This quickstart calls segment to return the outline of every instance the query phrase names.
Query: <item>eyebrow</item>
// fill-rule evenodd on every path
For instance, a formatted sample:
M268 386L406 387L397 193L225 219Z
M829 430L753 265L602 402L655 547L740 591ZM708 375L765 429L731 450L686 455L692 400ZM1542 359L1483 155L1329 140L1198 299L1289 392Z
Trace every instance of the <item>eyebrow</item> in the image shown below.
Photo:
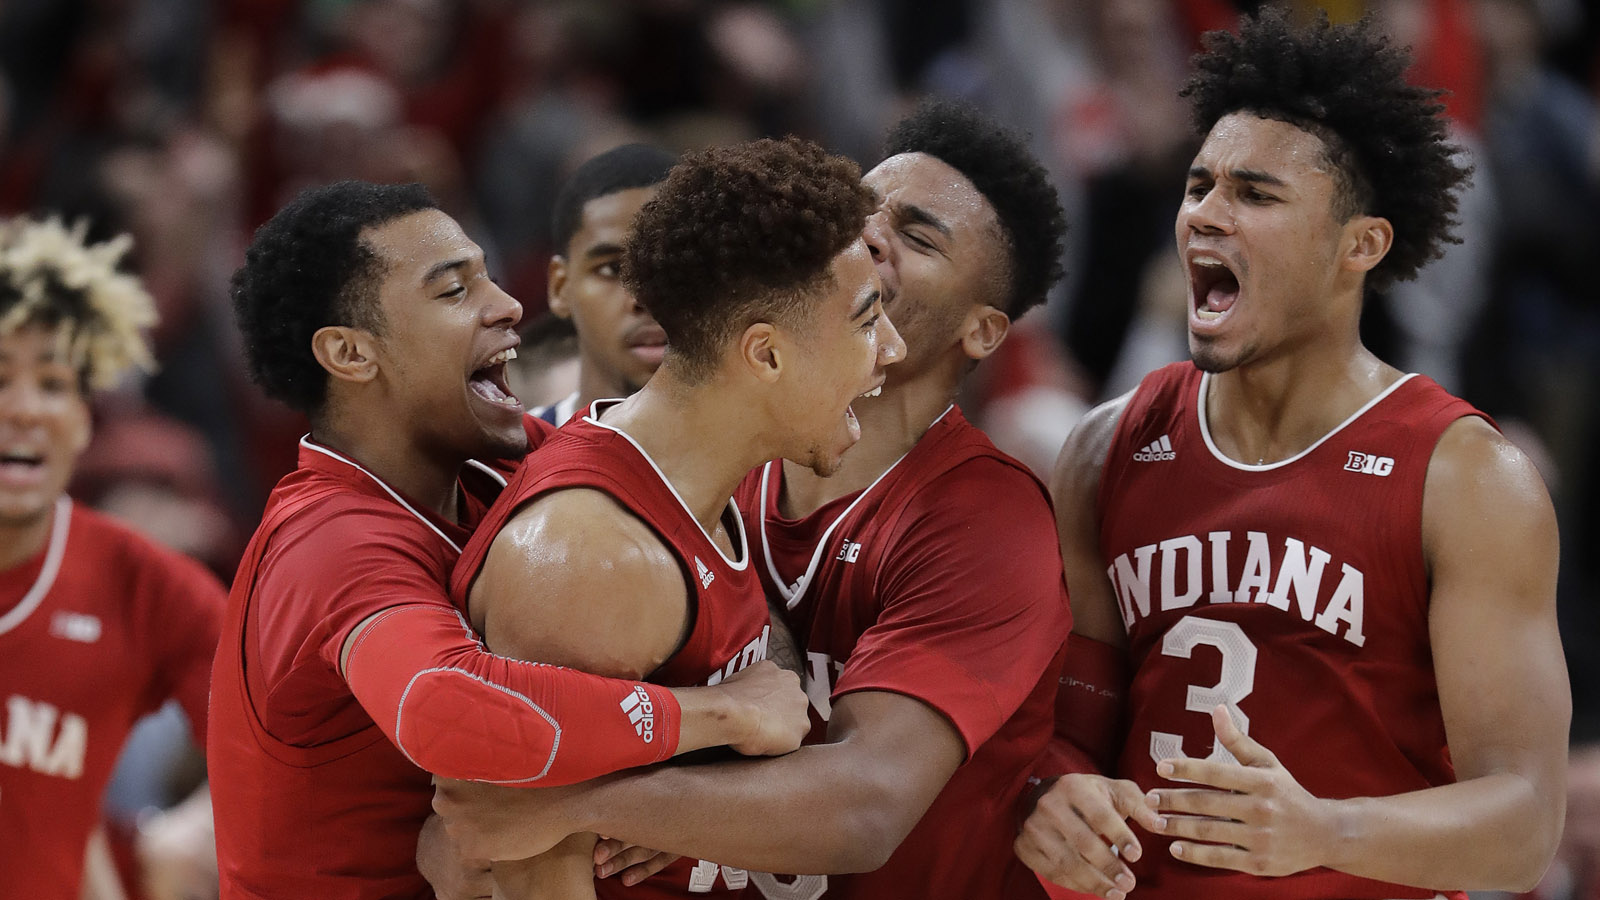
M894 204L894 214L908 224L919 224L931 227L947 238L951 237L951 230L946 224L924 209L914 204Z
M1263 184L1277 186L1285 186L1286 182L1275 176L1259 170L1239 169L1232 172L1230 177L1236 180L1254 184ZM1210 179L1214 177L1211 171L1204 166L1197 165L1190 168L1189 173L1189 179Z
M870 310L880 297L881 292L877 289L872 289L855 311L851 314L850 319L854 320L863 316L866 312Z
M601 242L586 248L583 254L585 258L591 258L605 256L614 256L623 252L622 245L612 242Z
M472 257L462 257L438 263L428 269L422 280L424 284L431 282L450 270L464 268L472 262Z

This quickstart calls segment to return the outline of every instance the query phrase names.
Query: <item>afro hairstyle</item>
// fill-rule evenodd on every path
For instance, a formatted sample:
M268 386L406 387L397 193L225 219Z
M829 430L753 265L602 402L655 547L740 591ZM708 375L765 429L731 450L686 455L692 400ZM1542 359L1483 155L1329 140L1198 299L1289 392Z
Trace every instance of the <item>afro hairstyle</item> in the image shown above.
M1321 139L1338 183L1334 211L1344 219L1363 214L1387 218L1395 229L1391 250L1369 274L1368 285L1380 290L1396 280L1411 279L1425 263L1442 255L1444 243L1460 243L1453 233L1459 192L1471 170L1456 160L1460 149L1449 142L1440 91L1412 85L1404 77L1410 61L1408 51L1391 45L1370 16L1350 25L1331 25L1324 13L1306 28L1295 27L1284 10L1268 7L1253 18L1246 18L1238 36L1219 30L1203 36L1205 50L1193 59L1194 72L1180 94L1191 102L1196 130L1205 135L1225 115L1241 112L1294 125Z
M918 151L939 159L965 176L994 208L1009 254L1008 295L1001 309L1014 320L1046 299L1048 292L1062 277L1063 240L1067 226L1057 192L1044 168L1027 149L1022 137L1003 127L970 106L945 99L928 98L891 129L885 143L885 157Z
M759 320L795 325L810 310L809 302L830 283L832 260L858 240L874 204L854 161L829 154L812 142L790 137L781 140L765 139L686 154L638 216L622 262L625 284L667 333L669 355L685 378L696 379L710 370L729 339Z
M143 332L157 322L156 302L135 276L121 270L120 265L133 240L125 234L103 243L90 244L86 220L69 228L56 218L41 221L19 218L0 222L0 335L9 335L30 324L60 330L69 362L79 372L81 388L106 388L114 385L130 370L152 371L155 365Z
M345 181L304 191L257 230L246 253L246 263L232 275L232 298L252 377L268 395L307 415L318 415L326 398L327 373L313 356L312 336L323 327L341 324L380 332L384 321L377 300L381 260L362 239L362 232L419 211L438 208L422 185L382 185L356 181Z
M584 207L593 200L626 190L653 186L661 183L677 160L676 156L664 148L646 144L626 144L598 154L578 167L560 189L553 206L551 234L555 253L569 255L571 241L581 225Z

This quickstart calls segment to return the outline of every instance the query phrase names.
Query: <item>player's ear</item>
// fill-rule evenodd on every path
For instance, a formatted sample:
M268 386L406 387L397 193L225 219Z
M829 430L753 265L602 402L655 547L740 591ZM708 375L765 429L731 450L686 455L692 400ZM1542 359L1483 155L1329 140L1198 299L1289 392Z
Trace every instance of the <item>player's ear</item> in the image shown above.
M376 378L378 372L376 339L369 331L351 326L325 326L315 332L312 338L313 353L318 362L332 377L351 382L369 382Z
M570 319L572 314L570 307L562 294L569 277L568 263L564 256L554 255L550 259L547 269L547 297L548 307L551 313L563 319Z
M1370 271L1380 263L1392 246L1394 234L1392 223L1386 218L1374 216L1355 216L1345 226L1348 237L1348 248L1343 258L1344 267L1352 271L1364 273Z
M973 307L966 317L960 339L963 350L970 359L981 360L994 352L1002 342L1008 332L1010 323L1009 316L998 308L987 305Z
M755 322L746 328L738 340L737 348L741 365L759 381L770 384L778 380L786 360L782 350L780 336L775 326L767 322Z

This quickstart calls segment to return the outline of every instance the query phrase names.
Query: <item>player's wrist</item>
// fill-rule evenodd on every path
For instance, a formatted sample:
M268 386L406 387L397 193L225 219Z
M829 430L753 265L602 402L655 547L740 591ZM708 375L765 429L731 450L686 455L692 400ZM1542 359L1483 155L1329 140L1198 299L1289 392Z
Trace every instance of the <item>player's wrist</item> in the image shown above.
M670 691L680 707L679 737L676 752L680 754L709 747L743 743L750 738L758 727L759 718L754 703L742 701L727 690L716 687L675 688Z
M1342 800L1319 798L1314 801L1316 805L1318 825L1310 845L1318 856L1312 864L1340 871L1348 871L1352 862L1361 858L1360 837L1363 832L1362 821L1362 798Z

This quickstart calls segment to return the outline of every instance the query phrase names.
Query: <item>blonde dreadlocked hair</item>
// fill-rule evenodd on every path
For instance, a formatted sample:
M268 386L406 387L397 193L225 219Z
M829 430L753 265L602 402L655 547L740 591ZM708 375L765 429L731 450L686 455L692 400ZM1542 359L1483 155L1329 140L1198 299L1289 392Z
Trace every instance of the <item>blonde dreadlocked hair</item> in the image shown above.
M87 243L88 222L81 221L69 228L56 218L43 221L20 218L0 221L0 337L31 323L60 328L68 345L68 358L91 389L112 387L131 369L154 370L154 359L141 331L157 322L154 300L135 277L117 269L133 240L126 234L96 245Z

